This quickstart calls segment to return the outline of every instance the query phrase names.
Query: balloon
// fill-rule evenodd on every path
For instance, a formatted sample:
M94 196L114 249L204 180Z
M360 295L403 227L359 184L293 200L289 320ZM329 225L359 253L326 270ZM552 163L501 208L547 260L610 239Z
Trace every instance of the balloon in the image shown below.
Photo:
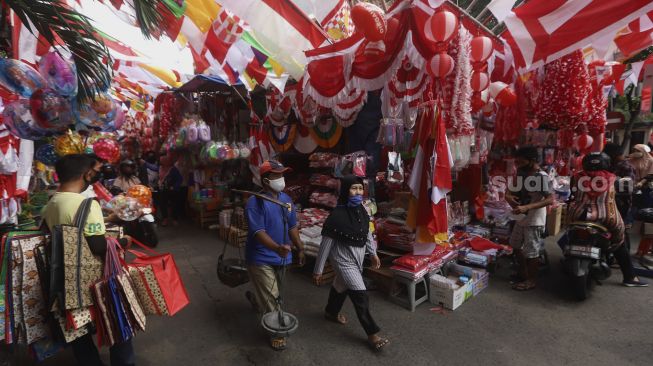
M120 147L118 143L114 140L105 138L101 138L93 144L93 151L98 157L111 163L115 163L119 161L120 157Z
M43 137L47 136L48 132L40 127L32 116L30 108L29 101L25 99L20 99L5 106L4 110L2 113L3 121L9 132L18 137L31 140L37 140Z
M489 37L483 36L477 36L472 39L471 44L471 49L470 58L472 62L481 63L487 61L492 54L493 49L493 45L492 41Z
M354 6L351 11L351 18L355 26L356 30L361 32L369 42L374 42L383 41L387 30L387 24L385 19L383 10L374 4L362 2L364 3L359 3Z
M54 146L51 144L44 144L39 147L36 151L34 157L38 161L44 164L49 166L53 166L56 162L58 158L57 154L56 154Z
M55 139L54 144L55 151L59 156L63 156L73 154L79 154L84 153L85 149L83 140L79 134L68 131L68 133L60 136Z
M490 79L487 73L483 72L475 71L473 71L471 78L471 84L472 90L477 91L475 92L480 92L488 88L488 87L490 83Z
M127 192L127 196L136 199L143 207L150 208L152 204L152 194L151 189L143 185L136 185L129 188Z
M137 199L123 195L117 195L108 203L108 207L112 209L115 214L123 221L132 221L137 219L141 214L142 210L142 206Z
M116 115L113 122L113 125L116 130L120 129L124 123L126 118L125 113L122 108L118 106L118 107L116 111Z
M431 58L427 65L427 71L432 77L443 78L450 74L454 68L454 61L452 57L446 53L442 52L437 54Z
M506 84L502 82L494 82L490 84L489 91L491 97L494 98L497 103L505 107L510 106L515 104L517 100L517 97L513 90Z
M113 111L115 107L114 102L111 96L107 92L102 94L96 95L91 104L92 109L99 115L102 116L106 115Z
M52 52L45 55L41 60L39 70L49 87L53 89L59 94L65 97L72 97L76 95L78 86L76 68L74 64L63 59L59 53Z
M0 85L12 92L20 95L24 97L30 97L35 90L43 88L45 84L45 82L39 73L26 63L12 59L0 58Z
M75 101L73 104L73 111L76 118L78 122L85 126L93 128L102 128L102 123L97 113L93 110L91 106L87 104L81 104Z
M32 115L38 124L45 129L58 129L66 127L74 122L70 102L57 93L54 89L46 89L37 89L32 95L30 99L30 103Z
M455 14L446 10L436 12L426 20L424 32L427 39L433 42L448 42L454 35L458 27L458 20Z

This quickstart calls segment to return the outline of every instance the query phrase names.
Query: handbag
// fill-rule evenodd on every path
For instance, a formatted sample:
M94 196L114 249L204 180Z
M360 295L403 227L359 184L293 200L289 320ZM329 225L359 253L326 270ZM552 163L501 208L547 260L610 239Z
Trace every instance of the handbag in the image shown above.
M174 315L190 303L189 298L173 257L171 253L159 253L132 238L132 242L152 255L132 249L127 250L137 257L128 265L137 266L151 266L164 298L168 312L170 316Z
M242 259L241 251L238 247L239 258L224 259L224 255L227 247L227 242L225 242L222 253L218 258L217 271L217 276L222 283L233 288L249 282L249 275L247 269L245 260Z
M169 315L165 301L160 287L159 286L151 266L138 266L128 265L128 270L136 291L136 293L146 315Z

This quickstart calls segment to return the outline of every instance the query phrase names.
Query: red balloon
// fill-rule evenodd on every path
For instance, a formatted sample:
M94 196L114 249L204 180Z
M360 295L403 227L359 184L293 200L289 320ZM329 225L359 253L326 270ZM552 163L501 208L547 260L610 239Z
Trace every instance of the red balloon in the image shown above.
M381 41L384 39L387 29L387 25L384 12L381 8L373 4L367 3L358 3L351 9L351 18L357 30L361 32L365 37L365 38L371 42L376 42Z
M576 145L579 151L582 152L588 152L588 149L592 148L593 143L593 139L590 135L586 134L581 134L576 140Z
M432 77L443 78L449 75L453 71L454 67L454 61L452 57L446 53L442 52L444 53L439 53L433 56L427 65L427 71Z
M483 36L478 36L473 38L471 42L471 48L470 59L474 62L483 62L487 61L492 54L493 49L493 45L492 41L489 37Z
M458 20L455 14L447 10L443 10L437 12L427 19L424 30L425 36L428 40L435 42L448 42L454 35L458 27Z
M475 92L480 92L488 88L488 87L490 83L490 79L487 73L483 72L475 71L472 73L471 80L471 84L472 90L477 91Z
M93 145L93 150L96 155L101 158L111 163L115 163L119 161L120 157L120 148L117 142L114 140L103 138L96 141Z

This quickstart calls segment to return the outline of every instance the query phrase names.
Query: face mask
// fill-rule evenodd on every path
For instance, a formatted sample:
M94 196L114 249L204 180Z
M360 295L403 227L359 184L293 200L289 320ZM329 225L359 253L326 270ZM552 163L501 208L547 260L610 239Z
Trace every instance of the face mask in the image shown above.
M103 178L103 173L101 172L96 172L96 173L90 180L86 180L86 177L84 177L85 186L82 192L86 190L89 186L99 181Z
M643 153L641 152L633 152L631 155L632 158L641 158L643 157Z
M284 190L285 186L285 181L283 177L273 180L268 180L268 184L271 189L275 192L278 193Z
M361 195L353 195L355 196L350 196L348 200L348 206L351 207L355 207L359 205L363 202L363 196Z

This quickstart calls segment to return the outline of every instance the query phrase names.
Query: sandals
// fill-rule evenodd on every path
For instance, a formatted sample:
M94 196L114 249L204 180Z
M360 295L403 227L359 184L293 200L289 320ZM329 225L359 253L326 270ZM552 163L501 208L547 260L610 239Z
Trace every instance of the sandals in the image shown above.
M376 341L374 342L368 341L369 346L375 351L379 351L390 343L389 339L381 337Z
M343 325L347 324L347 320L345 316L341 314L333 315L334 314L325 313L324 317L325 317L326 320L342 325Z
M286 339L287 338L272 338L271 341L271 347L276 351L280 351L285 350L287 346Z
M537 286L531 281L522 281L513 285L512 289L518 291L528 291L533 289Z

